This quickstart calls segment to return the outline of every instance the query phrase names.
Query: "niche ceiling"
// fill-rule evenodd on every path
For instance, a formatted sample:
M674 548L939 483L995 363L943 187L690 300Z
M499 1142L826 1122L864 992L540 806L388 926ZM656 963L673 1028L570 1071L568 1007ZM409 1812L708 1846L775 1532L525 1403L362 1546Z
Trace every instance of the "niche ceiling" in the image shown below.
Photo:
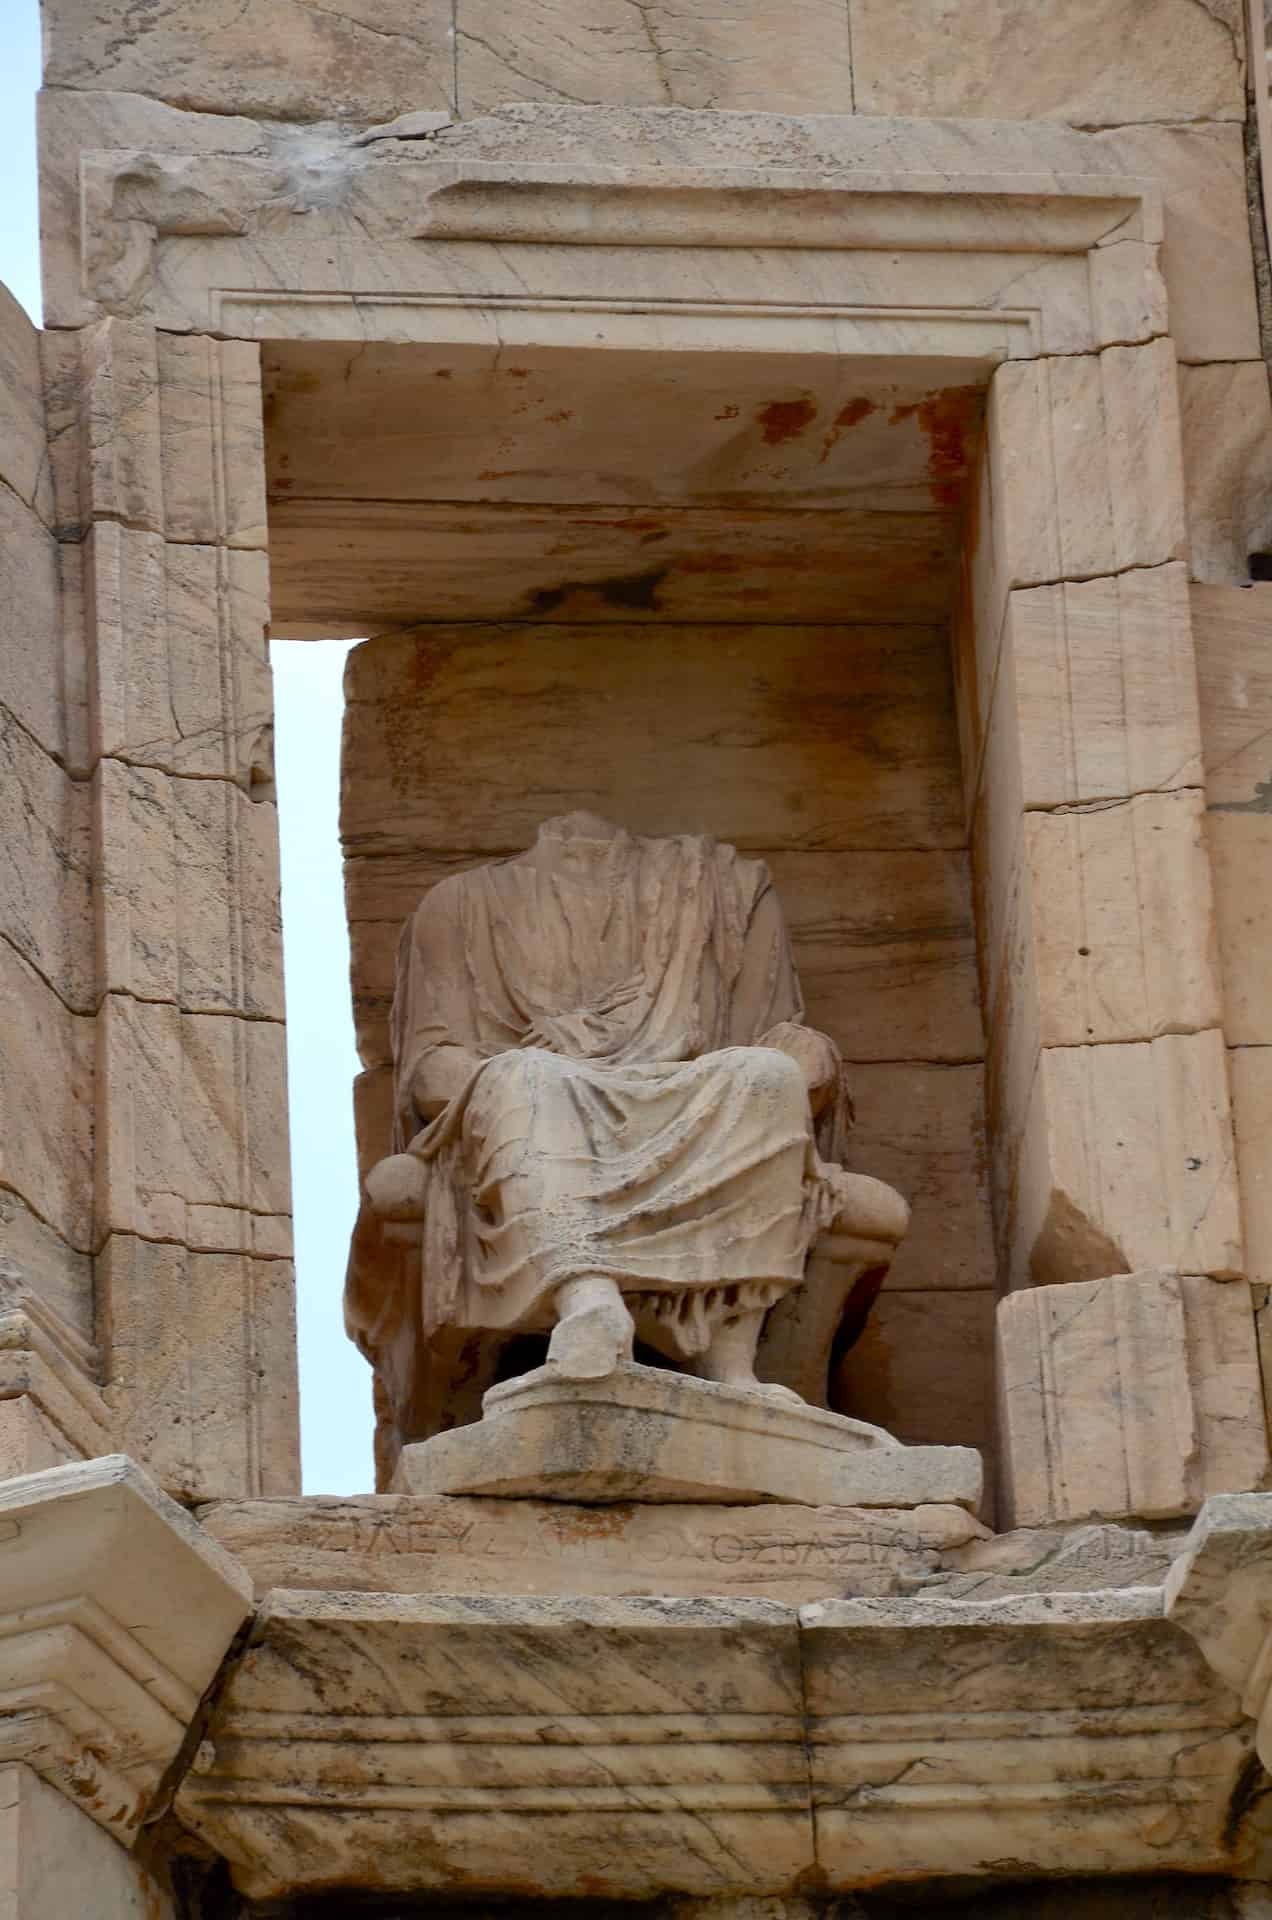
M812 622L944 620L950 604L965 482L977 440L987 368L983 363L742 354L299 342L264 348L274 636L305 638L370 636L431 620Z

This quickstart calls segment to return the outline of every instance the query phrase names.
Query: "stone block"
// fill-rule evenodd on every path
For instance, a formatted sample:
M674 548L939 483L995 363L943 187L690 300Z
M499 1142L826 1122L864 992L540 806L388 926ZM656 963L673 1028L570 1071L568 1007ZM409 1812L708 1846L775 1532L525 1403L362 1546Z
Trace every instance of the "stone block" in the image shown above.
M109 522L97 522L85 543L85 622L93 656L92 741L93 758L111 756L176 774L221 777L272 790L272 693L264 633L268 610L268 563L264 553L164 542L160 536Z
M1009 361L998 368L991 383L985 433L990 462L997 598L1009 588L1108 575L1187 556L1176 365L1171 341L1162 338L1144 346L1108 347L1101 354ZM1144 473L1154 474L1153 486L1142 485Z
M893 1291L889 1283L877 1300L862 1335L842 1358L831 1389L834 1404L849 1415L881 1425L909 1445L975 1447L989 1457L994 1447L993 1323L994 1297L991 1287L972 1291Z
M1009 832L1019 810L1070 805L1200 784L1201 748L1195 660L1185 568L1171 565L1098 579L1049 585L1009 595L991 704L987 689L983 709L990 716L981 783Z
M68 660L77 636L63 631L60 556L56 541L35 512L10 489L0 484L0 667L0 700L48 755L66 763L74 726L67 709L73 702L74 661Z
M101 311L82 284L83 214L79 158L84 151L155 149L200 154L239 155L263 150L266 135L257 123L225 113L187 114L135 92L106 90L83 92L51 87L37 97L41 258L46 327L57 330L82 328L98 318ZM79 372L79 342L52 334L42 340L47 380L50 349L54 355L58 383L65 374L76 385Z
M1022 816L1013 860L997 865L983 862L985 998L994 1032L1032 1030L1044 1046L1072 1047L1200 1031L1222 1024L1222 1000L1203 795L1191 789ZM1026 1015L1012 1003L1026 993L1037 1001Z
M925 1577L985 1531L965 1510L951 1505L899 1509L787 1506L610 1505L600 1509L557 1502L396 1495L224 1502L201 1510L200 1521L250 1572L261 1598L272 1588L352 1592L646 1596L768 1598L792 1604L834 1594L900 1592L908 1581Z
M165 535L171 540L254 549L266 547L265 457L261 402L260 350L255 342L210 339L201 335L161 334L158 349L160 431Z
M980 1460L969 1448L902 1446L869 1426L796 1401L638 1365L624 1365L604 1379L564 1379L549 1365L494 1387L485 1395L483 1419L403 1448L391 1491L421 1495L474 1494L599 1503L637 1499L659 1504L711 1502L747 1506L758 1502L877 1507L980 1503L983 1476Z
M91 830L87 788L71 779L4 707L0 705L0 932L71 1010L91 1011L93 1000L93 926L90 888Z
M64 538L77 526L83 532L96 519L117 520L138 530L164 532L164 489L159 427L160 380L156 332L147 321L110 318L86 330L82 338L78 378L67 379L62 362L51 384L50 421L61 462L78 450L74 476L58 474L58 520ZM69 424L66 433L58 431L65 419Z
M1272 805L1272 752L1268 748L1272 727L1272 584L1258 584L1249 588L1197 584L1190 589L1195 641L1206 793L1210 806L1228 812L1256 814Z
M1181 363L1256 360L1260 351L1242 130L1238 124L1197 123L1190 125L1128 125L1098 134L1087 144L1115 170L1153 179L1162 190L1164 227L1159 262L1168 293L1169 327Z
M848 9L834 0L810 0L793 19L783 20L762 0L742 0L725 15L688 14L664 0L643 7L634 0L589 0L585 9L561 6L560 0L536 0L514 18L495 0L461 0L456 15L459 110L466 115L488 113L511 101L560 100L598 105L678 107L791 114L849 113L852 109L852 54Z
M943 1551L940 1571L925 1575L913 1585L924 1594L981 1602L1030 1593L1092 1592L1161 1585L1185 1537L1184 1528L1149 1531L1111 1524L1016 1528ZM226 1541L232 1551L237 1551L231 1539Z
M94 1458L110 1450L113 1440L111 1413L98 1388L99 1364L97 1349L5 1262L8 1271L0 1274L0 1408L5 1409L9 1433L38 1452L45 1444L55 1449L55 1460L32 1457L26 1467L14 1467L11 1471L30 1471L70 1459Z
M1250 556L1272 548L1272 407L1266 366L1261 359L1229 364L1180 367L1179 374L1191 575L1199 583L1244 585L1250 582Z
M1251 1298L1248 1286L1155 1270L1068 1285L1030 1288L1003 1299L998 1311L998 1365L1002 1431L1001 1479L1010 1524L1033 1525L1090 1518L1159 1520L1195 1512L1208 1494L1258 1487L1268 1468L1268 1448Z
M1252 1280L1272 1284L1272 1047L1244 1046L1230 1049L1228 1057L1231 1080L1233 1122L1242 1216L1247 1248L1247 1270Z
M1030 1079L1021 1073L999 1113L995 1133L1000 1170L995 1171L1001 1249L1011 1287L1101 1278L1108 1273L1164 1266L1224 1279L1245 1272L1223 1035L1210 1030L1192 1035L1167 1034L1148 1042L1043 1049L1036 1059L1025 1120L1012 1104Z
M65 1464L78 1456L61 1432L44 1418L35 1399L30 1395L20 1395L0 1400L0 1480Z
M1166 1581L1165 1596L1168 1618L1196 1641L1211 1667L1234 1691L1246 1713L1257 1723L1257 1750L1265 1767L1272 1752L1272 1699L1270 1688L1268 1587L1272 1564L1272 1497L1264 1493L1219 1494L1206 1503Z
M0 941L0 1025L6 1037L0 1052L0 1110L9 1116L0 1145L0 1184L12 1190L73 1249L91 1249L94 1022L71 1012L17 950Z
M911 1205L911 1224L891 1266L888 1292L975 1289L992 1283L994 1256L990 1226L986 1132L982 1069L977 1065L949 1065L853 1063L849 1075L857 1117L845 1157L853 1170L882 1180L900 1190Z
M569 1599L274 1593L258 1617L252 1643L219 1698L202 1764L178 1790L179 1818L229 1859L236 1884L250 1898L375 1886L386 1893L518 1888L521 1894L640 1898L661 1891L764 1894L790 1887L813 1866L796 1614L763 1599Z
M48 88L106 90L147 95L174 106L225 115L252 114L280 120L386 121L408 108L452 105L451 10L442 0L389 0L372 8L363 0L340 0L318 9L298 0L275 0L267 19L249 19L229 0L201 6L193 0L163 0L138 31L130 23L127 6L75 0L52 0L44 15L44 78Z
M9 488L23 504L33 509L47 527L53 523L53 499L48 453L38 331L8 289L0 285L0 483Z
M1243 1847L1232 1839L1230 1787L1251 1749L1232 1690L1209 1674L1196 1645L1162 1619L1162 1590L1142 1587L1116 1592L1025 1594L983 1602L926 1596L817 1602L799 1610L820 1869L830 1890L964 1878L950 1909L998 1916L999 1908L965 1889L1009 1859L1020 1905L1003 1905L1002 1918L1066 1920L1080 1912L1070 1876L1078 1859L1091 1877L1121 1872L1224 1871ZM1065 1876L1062 1901L1047 1907L1033 1877ZM1121 1897L1103 1917L1133 1912ZM1162 1911L1187 1912L1162 1891Z
M852 0L853 66L856 111L863 114L1028 120L1054 118L1085 128L1149 121L1242 120L1244 112L1244 31L1236 0L1198 6L1194 0L1114 0L1082 0L1059 11L1043 0L988 11L971 0L953 0L935 16L923 0Z
M0 1920L46 1920L53 1915L92 1916L92 1920L178 1920L168 1890L123 1846L39 1777L32 1767L19 1763L0 1767Z
M550 601L559 617L599 624L640 618L686 624L733 620L740 604L754 622L885 622L903 613L917 622L939 622L946 614L957 532L949 512L769 507L742 503L725 514L712 507L607 505L601 517L593 506L299 497L282 492L270 507L271 630L276 639L364 638L415 624L423 611L440 621L520 619ZM618 491L612 476L578 480L576 489Z
M71 1246L12 1190L0 1187L0 1233L5 1251L0 1261L0 1287L6 1277L30 1289L61 1321L90 1343L94 1336L91 1252Z
M293 1271L290 1261L223 1252L203 1252L115 1234L98 1259L99 1312L106 1351L106 1397L122 1445L170 1492L186 1501L292 1492L299 1486L299 1462Z
M280 1020L284 1017L276 810L272 802L252 800L230 780L184 779L110 758L99 762L94 781L94 873L99 915L98 992L129 993L139 1000L168 1001L188 1012L228 1013Z
M0 1482L0 1522L5 1531L4 1635L0 1637L0 1674L10 1715L5 1757L27 1760L45 1779L106 1829L131 1845L168 1766L176 1757L204 1692L251 1607L251 1584L240 1568L128 1459L115 1455Z
M723 660L720 628L540 626L527 646L524 626L424 627L371 641L351 653L346 673L344 844L350 854L382 854L412 849L487 856L531 843L540 821L567 806L591 806L641 834L708 831L747 850L957 849L965 841L945 631L911 627L730 627Z
M1272 949L1272 812L1241 812L1214 808L1206 815L1205 828L1213 879L1222 974L1224 1033L1229 1046L1272 1045L1272 983L1268 979L1267 956Z
M160 534L175 542L260 549L265 547L264 451L260 387L260 349L251 342L159 333L143 319L104 318L76 332L41 336L58 528L61 538L81 537L95 520L114 519L135 530Z
M98 1244L116 1232L185 1245L200 1245L201 1208L231 1215L285 1215L289 1210L289 1173L287 1159L285 1043L282 1023L223 1015L185 1014L172 1004L139 1002L125 994L106 996L97 1019L96 1234ZM217 1228L235 1225L240 1235L244 1222L220 1219ZM219 1231L211 1244L224 1247L227 1242Z

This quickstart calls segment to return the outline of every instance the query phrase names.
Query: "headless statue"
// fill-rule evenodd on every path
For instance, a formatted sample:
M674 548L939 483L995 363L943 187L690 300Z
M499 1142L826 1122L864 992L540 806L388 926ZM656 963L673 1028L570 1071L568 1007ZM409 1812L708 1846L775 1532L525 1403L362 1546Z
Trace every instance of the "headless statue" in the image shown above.
M632 1356L634 1336L707 1379L756 1388L755 1350L768 1309L802 1282L813 1242L838 1228L894 1245L906 1230L907 1206L890 1188L835 1165L852 1116L840 1058L832 1041L808 1027L779 904L765 865L701 835L643 839L586 812L546 821L530 851L444 880L431 890L402 936L393 1019L396 1151L367 1177L367 1207L385 1223L422 1222L421 1324L426 1342L439 1328L551 1331L547 1363L571 1378L600 1378ZM351 1333L366 1344L367 1324L353 1273L346 1304Z

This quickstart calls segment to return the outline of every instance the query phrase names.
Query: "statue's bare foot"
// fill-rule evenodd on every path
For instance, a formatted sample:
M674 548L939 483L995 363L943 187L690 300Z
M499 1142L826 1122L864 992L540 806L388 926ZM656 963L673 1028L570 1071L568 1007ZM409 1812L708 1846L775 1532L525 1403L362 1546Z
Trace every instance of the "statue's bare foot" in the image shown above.
M563 1284L556 1292L555 1303L560 1316L549 1341L547 1364L564 1377L581 1380L605 1378L633 1356L634 1323L615 1282L606 1277L589 1275Z

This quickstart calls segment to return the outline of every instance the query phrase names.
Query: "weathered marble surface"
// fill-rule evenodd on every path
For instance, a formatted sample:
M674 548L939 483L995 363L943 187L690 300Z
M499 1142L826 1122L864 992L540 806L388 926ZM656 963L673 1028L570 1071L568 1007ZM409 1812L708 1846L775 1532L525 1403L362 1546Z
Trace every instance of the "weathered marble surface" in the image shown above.
M1245 1271L1225 1050L1219 1029L1196 1034L1167 1034L1151 1041L1042 1049L1037 1053L1026 1107L1021 1115L999 1108L997 1151L1009 1165L1011 1142L1020 1142L1015 1184L1004 1183L1011 1235L1013 1284L1050 1283L1161 1266L1228 1279Z
M851 10L823 0L805 6L795 22L781 23L757 0L747 0L727 17L690 15L662 0L646 9L629 0L591 0L583 11L536 0L514 30L492 0L462 0L453 13L434 0L421 12L398 0L374 16L357 0L317 9L299 0L276 0L264 28L250 35L232 6L198 10L190 0L167 0L138 26L121 6L88 8L84 0L60 0L51 13L46 82L61 87L131 88L171 103L228 114L255 111L287 119L357 118L386 121L410 109L451 107L470 115L510 101L551 100L600 105L655 105L778 112L1050 117L1089 127L1130 122L1241 118L1244 34L1235 0L1200 6L1181 0L1154 0L1148 9L1087 3L1061 21L1039 0L990 16L962 0L935 20L915 5L856 0Z
M43 1920L52 1915L81 1916L93 1920L178 1920L166 1887L117 1841L40 1778L30 1767L21 1763L0 1766L0 1912L6 1920Z
M337 1L317 7L306 0L272 0L268 13L247 15L230 0L195 6L188 0L165 0L138 22L124 10L72 0L55 0L46 17L45 80L48 87L134 90L178 106L230 115L251 111L285 120L325 119L388 120L407 106L449 106L452 96L451 10L442 0Z
M1202 791L1189 789L1143 794L1086 810L1025 812L1019 823L1019 838L1011 860L991 863L978 888L985 932L982 960L987 1000L997 1022L1013 1024L1024 1016L1016 1001L1025 994L1035 999L1038 1040L1045 1046L1078 1046L1156 1038L1165 1033L1196 1033L1222 1024L1219 960Z
M479 114L512 100L562 99L608 105L652 105L737 111L751 109L791 113L846 112L853 102L852 43L848 9L834 0L808 0L796 16L783 19L763 0L741 0L722 15L689 11L663 0L645 6L634 0L589 0L585 7L563 6L556 0L534 0L513 19L497 0L464 0L456 15L456 64L459 112Z
M1238 362L1180 368L1180 392L1192 579L1202 583L1247 585L1250 580L1250 555L1266 552L1272 543L1272 399L1269 395L1268 370L1261 358Z
M1103 1523L1083 1526L1030 1527L1011 1530L942 1550L940 1569L914 1582L918 1591L957 1600L993 1601L1024 1593L1092 1592L1161 1585L1187 1537L1182 1528L1151 1531Z
M1065 1874L1080 1856L1089 1872L1162 1869L1185 1851L1198 1869L1214 1857L1216 1822L1226 1820L1232 1783L1249 1753L1250 1729L1231 1720L1234 1697L1212 1679L1191 1640L1161 1620L1161 1589L1128 1588L1119 1592L1035 1595L979 1603L933 1599L840 1601L804 1607L800 1615L820 1862L831 1884L852 1885L881 1870L896 1878L983 1872L1007 1843L1014 1872L1028 1862Z
M217 1704L204 1747L176 1799L180 1818L229 1857L237 1885L256 1898L305 1887L440 1890L533 1895L776 1894L810 1878L833 1893L932 1876L995 1874L1009 1857L1014 1878L1070 1872L1231 1872L1250 1859L1253 1840L1229 1803L1252 1747L1236 1701L1183 1632L1163 1620L1159 1587L1110 1593L1034 1594L977 1604L943 1599L855 1599L792 1609L761 1600L511 1599L282 1592L270 1596Z
M47 525L53 522L53 501L40 368L40 333L7 288L0 287L0 483L7 487Z
M1242 1046L1229 1050L1229 1069L1232 1085L1234 1134L1244 1225L1247 1236L1249 1270L1253 1279L1265 1282L1272 1280L1272 1171L1268 1167L1267 1143L1272 1134L1272 1047Z
M1004 1493L1008 1517L1022 1526L1095 1517L1158 1520L1192 1514L1208 1495L1256 1489L1269 1471L1268 1444L1251 1296L1246 1283L1153 1271L1027 1289L1008 1296L998 1306L998 1386L1004 1440Z
M858 112L1063 119L1087 128L1127 122L1241 119L1243 108L1244 31L1238 1L1153 0L1146 6L1130 0L1070 0L1062 11L1042 0L987 10L970 0L954 0L935 15L919 0L852 0L854 77Z
M984 1479L979 1455L966 1447L904 1447L872 1428L804 1404L641 1366L622 1367L602 1379L576 1382L554 1373L550 1365L490 1390L483 1419L402 1449L393 1490L418 1494L477 1494L605 1503L633 1499L660 1503L769 1501L820 1506L904 1507L946 1503L977 1509Z
M729 630L730 666L720 710L719 630L663 626L653 647L646 627L605 627L541 625L529 650L520 625L428 627L374 641L349 656L346 754L350 770L342 827L347 852L376 855L415 847L457 850L456 803L462 794L464 851L489 857L526 844L568 793L573 805L605 804L636 832L675 833L685 817L748 851L806 848L812 830L822 850L955 849L965 843L946 646L940 630L908 627L735 626ZM462 721L478 706L496 722L475 739ZM758 768L752 742L777 730L777 747ZM568 790L562 782L563 743L571 752ZM427 705L412 697L422 683L430 687Z
M119 1454L0 1482L0 1560L3 1566L3 1630L0 1634L0 1751L5 1759L24 1759L96 1821L131 1845L161 1778L180 1748L197 1705L251 1606L251 1586L241 1569L133 1464Z
M411 1593L654 1596L685 1598L703 1594L779 1599L791 1604L840 1594L901 1592L911 1580L939 1579L938 1567L962 1563L962 1549L982 1539L984 1528L961 1507L935 1505L904 1510L795 1506L732 1507L683 1505L671 1510L640 1503L592 1508L540 1501L386 1495L222 1503L200 1509L199 1520L251 1574L260 1598L272 1588Z

